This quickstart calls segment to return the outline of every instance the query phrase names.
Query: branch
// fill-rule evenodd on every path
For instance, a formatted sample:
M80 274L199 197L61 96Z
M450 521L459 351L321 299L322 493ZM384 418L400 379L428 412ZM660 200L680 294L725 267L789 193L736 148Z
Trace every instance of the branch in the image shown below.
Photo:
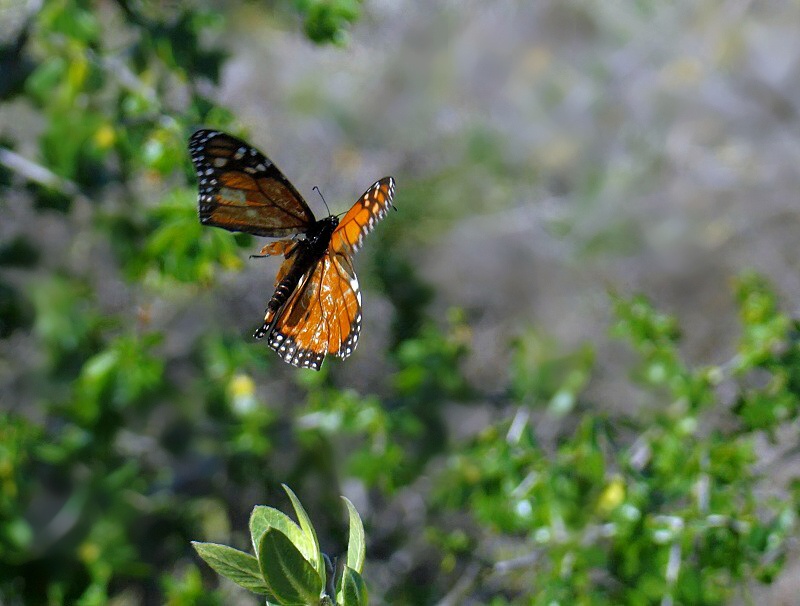
M6 148L0 148L0 163L28 180L53 189L67 196L74 197L82 195L79 189L75 183L54 173L47 168L28 159Z
M437 606L455 606L462 603L464 598L474 585L478 577L482 573L481 564L477 562L473 562L466 569L460 578L452 588L437 604Z

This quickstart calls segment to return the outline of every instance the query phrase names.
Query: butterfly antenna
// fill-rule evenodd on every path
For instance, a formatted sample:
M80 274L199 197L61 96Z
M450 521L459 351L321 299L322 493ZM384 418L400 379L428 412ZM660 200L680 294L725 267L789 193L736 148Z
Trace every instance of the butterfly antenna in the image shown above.
M319 188L320 187L314 186L312 189L316 191L322 200L325 206L329 216L331 215L330 210Z

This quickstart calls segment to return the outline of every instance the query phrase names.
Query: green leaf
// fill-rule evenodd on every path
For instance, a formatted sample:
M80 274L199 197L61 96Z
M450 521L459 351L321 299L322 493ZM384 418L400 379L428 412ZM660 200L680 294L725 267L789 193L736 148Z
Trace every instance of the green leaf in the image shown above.
M347 41L346 27L357 19L360 13L360 0L295 0L298 8L304 17L304 26L305 32L309 39L319 44L330 43L342 45Z
M269 528L261 537L258 552L258 560L263 577L269 590L278 602L284 606L295 605L314 605L318 603L324 587L324 581L314 568L290 539L276 528Z
M313 562L316 557L314 547L300 527L281 511L265 506L255 506L250 518L250 526L251 538L255 552L258 553L260 542L264 533L271 528L277 529L289 538L297 547L309 562Z
M296 495L286 484L281 485L287 493L291 501L299 521L301 527L305 535L312 546L314 551L313 557L309 558L319 575L324 579L325 577L325 566L317 536L309 517Z
M346 566L343 572L340 591L337 597L339 603L343 606L366 606L368 603L368 593L367 588L360 574L348 566Z
M348 509L349 519L349 535L347 553L347 566L359 573L362 573L365 556L365 535L363 525L357 510L349 499L342 497L346 504Z
M228 546L213 543L191 542L195 549L202 559L218 573L248 590L267 596L267 600L275 600L274 596L270 592L262 577L258 560L251 555Z

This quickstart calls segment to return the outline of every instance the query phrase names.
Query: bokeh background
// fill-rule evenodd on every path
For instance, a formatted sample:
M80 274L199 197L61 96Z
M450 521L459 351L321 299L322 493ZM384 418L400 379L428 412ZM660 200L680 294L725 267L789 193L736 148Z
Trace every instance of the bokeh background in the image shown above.
M795 603L798 589L796 478L797 398L791 320L800 292L797 246L800 224L800 3L785 1L706 0L692 3L551 1L427 2L408 0L262 2L0 1L0 258L1 556L0 599L3 603L255 603L255 598L218 579L191 551L189 540L215 541L247 549L247 515L256 503L288 508L280 483L291 485L318 525L324 551L343 552L347 522L338 495L350 497L364 518L368 537L367 581L374 603L421 604L640 604ZM321 217L326 211L311 187L319 185L333 212L345 211L375 179L392 174L398 181L397 208L370 236L355 262L364 292L364 323L358 351L344 363L331 359L320 374L290 368L249 335L260 323L278 263L249 257L262 242L199 225L186 139L198 127L221 128L245 137L280 166ZM779 297L762 357L749 354L747 296ZM634 348L608 336L626 298L643 292L666 316L625 307L649 329L623 328ZM654 428L673 439L674 455L651 472L659 447L640 455ZM695 534L645 539L649 513L656 525L680 518ZM621 523L635 503L641 517L616 539L590 530ZM670 360L662 377L630 370L655 353ZM701 521L729 508L729 537ZM776 412L769 423L736 416L746 407ZM704 466L737 461L718 478ZM710 472L711 502L697 505ZM674 386L690 375L696 397Z

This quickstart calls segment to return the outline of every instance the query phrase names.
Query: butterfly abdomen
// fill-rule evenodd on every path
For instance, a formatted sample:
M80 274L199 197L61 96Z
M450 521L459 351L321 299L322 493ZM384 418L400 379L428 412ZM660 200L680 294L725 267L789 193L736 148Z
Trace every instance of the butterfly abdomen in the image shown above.
M300 279L291 279L291 277L287 277L277 285L275 291L267 305L267 310L276 311L280 309L287 300L289 296L293 291Z
M255 334L255 338L261 338L270 333L276 322L280 318L282 310L290 296L294 293L303 277L312 270L327 251L333 232L338 224L338 219L334 217L328 217L315 223L308 233L306 238L298 242L296 250L293 255L294 259L291 267L283 279L276 284L275 290L267 305L265 323Z
M267 304L266 311L265 323L255 334L255 338L261 338L270 332L276 320L280 318L282 309L291 295L297 287L305 273L313 267L315 260L305 240L298 243L298 248L294 256L294 262L285 277L277 283L274 293Z

